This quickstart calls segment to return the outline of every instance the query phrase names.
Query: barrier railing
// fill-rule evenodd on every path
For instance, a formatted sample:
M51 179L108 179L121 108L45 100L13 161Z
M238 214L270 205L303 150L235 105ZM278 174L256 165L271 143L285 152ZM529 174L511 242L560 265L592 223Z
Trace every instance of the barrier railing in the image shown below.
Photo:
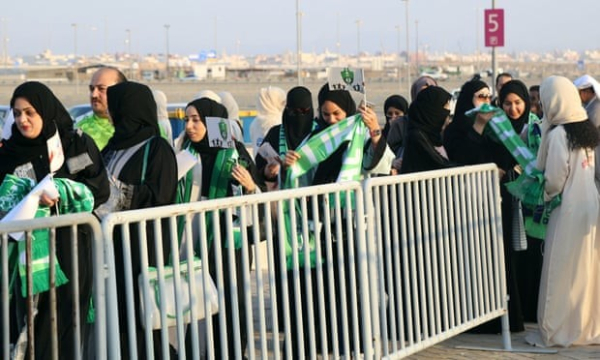
M117 253L114 264L109 261L109 271L124 279L120 285L112 278L108 288L108 302L119 306L110 306L108 323L111 358L121 355L130 358L161 356L166 357L175 352L181 357L198 358L205 355L209 358L221 358L222 355L279 358L282 351L289 357L316 357L318 353L335 355L363 352L368 358L372 358L370 306L367 290L366 259L359 254L365 254L363 199L361 183L353 182L274 192L236 198L230 198L111 214L104 218L102 224L107 254ZM155 267L159 279L164 277L167 262L173 265L173 286L177 295L184 286L193 294L201 287L205 298L209 283L214 280L218 294L218 312L213 316L198 316L193 305L189 308L191 317L202 321L184 321L184 309L176 304L188 303L187 299L175 297L175 323L170 329L163 327L157 330L145 325L154 321L148 311L141 315L135 311L141 300L146 310L157 297L164 298L168 284L159 282L154 288L147 286L149 277L148 265ZM197 283L193 281L185 282L178 266L181 258L190 259L192 253L201 259L203 281ZM249 268L253 258L264 265L252 275ZM261 241L266 245L267 260L257 250ZM196 276L193 266L188 266L189 280ZM185 219L183 229L176 227L181 218ZM241 248L235 249L235 240L241 240ZM119 261L123 262L122 273L116 268ZM288 238L298 240L288 245L284 241ZM124 308L118 315L111 310ZM161 310L161 325L166 318ZM145 285L137 292L138 282Z
M507 306L498 177L497 168L491 164L391 177L372 178L365 181L364 186L369 250L371 295L380 305L372 309L380 314L371 318L380 322L373 324L377 338L381 341L382 356L393 358L406 356L458 334L496 317L507 316ZM504 340L510 342L508 328L504 326Z
M509 347L498 175L493 164L425 173L368 179L362 183L350 182L109 214L100 225L92 215L70 215L0 225L3 299L8 298L7 234L18 231L89 224L94 235L94 304L96 308L94 351L97 358L243 358L316 358L321 354L336 358L362 355L366 358L402 358L502 315L505 347ZM8 302L2 301L2 358L9 358ZM76 358L90 350L75 349Z
M1 324L1 358L8 359L15 354L32 353L41 350L34 347L35 336L45 336L43 346L45 358L53 359L64 358L66 353L75 358L82 358L94 355L96 359L106 359L106 324L104 284L105 278L101 231L97 219L90 214L74 214L47 218L0 223L0 238L1 244L0 261L2 265L0 282L2 301L0 314ZM32 236L34 230L49 229L49 247L37 251L46 251L50 254L56 253L61 266L69 282L57 288L55 282L57 269L54 261L49 261L48 268L49 291L31 296L33 287L32 250ZM71 301L72 308L67 306L68 299L61 297L65 288L71 292L73 300L80 298L80 289L88 288L85 283L89 275L80 273L81 267L93 272L93 303L95 318L91 335L85 333L81 318L85 319L86 315L81 311L79 301ZM11 296L18 296L19 273L12 273L13 269L9 268L9 254L12 250L16 256L13 261L19 261L19 257L26 257L26 296L24 300L11 303L18 308L9 308ZM19 253L19 245L11 239L22 237L25 248L24 253ZM60 324L65 311L73 315L68 317L73 324ZM44 306L36 311L34 302L44 296ZM23 328L27 329L18 342L16 337ZM18 306L25 301L27 309L19 310ZM90 254L90 258L80 259L80 254ZM26 320L19 317L24 311L27 315ZM91 345L84 348L83 344Z

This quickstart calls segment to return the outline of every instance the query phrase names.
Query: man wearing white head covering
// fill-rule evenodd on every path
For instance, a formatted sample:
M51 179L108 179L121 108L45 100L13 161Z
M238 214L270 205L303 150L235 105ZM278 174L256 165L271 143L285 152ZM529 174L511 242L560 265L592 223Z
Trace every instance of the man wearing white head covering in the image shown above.
M168 114L167 103L167 98L164 92L159 90L152 90L153 95L157 106L157 110L158 120L161 136L167 140L172 147L173 145L173 140L172 129Z
M560 204L551 212L546 235L538 307L538 323L540 332L528 335L525 340L539 346L560 346L600 344L600 264L600 199L594 183L594 152L590 149L597 146L600 138L582 106L575 85L565 77L553 76L542 81L540 92L544 116L541 144L537 160L537 167L544 172L544 200L549 202L561 195Z
M579 91L579 96L586 111L589 120L600 130L600 100L598 97L600 94L600 83L591 76L586 74L578 78L573 82ZM600 191L600 147L595 148L595 179L598 190Z
M586 74L576 79L574 83L578 90L580 97L588 115L588 118L600 129L600 100L598 97L600 94L600 83L591 76Z
M262 144L264 138L271 127L281 124L283 112L286 102L286 93L283 89L276 87L270 86L265 88L261 88L257 100L257 115L250 127L250 135L254 152L256 155L258 147Z

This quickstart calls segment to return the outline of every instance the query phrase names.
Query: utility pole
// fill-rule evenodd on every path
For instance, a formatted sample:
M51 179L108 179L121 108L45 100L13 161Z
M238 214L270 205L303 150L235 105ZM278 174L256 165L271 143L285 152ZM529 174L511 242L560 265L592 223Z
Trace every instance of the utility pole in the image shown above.
M411 82L410 69L410 57L409 53L410 49L409 44L409 9L408 4L409 6L409 0L401 0L405 2L406 24L406 55L407 77L407 99L411 102L410 95Z
M74 50L73 63L74 79L76 86L76 94L79 94L79 83L78 79L77 58L77 25L78 24L74 23L70 25L73 27L74 33Z
M166 40L166 66L165 77L168 81L170 77L169 58L169 30L170 26L169 24L165 24L164 26L165 30Z

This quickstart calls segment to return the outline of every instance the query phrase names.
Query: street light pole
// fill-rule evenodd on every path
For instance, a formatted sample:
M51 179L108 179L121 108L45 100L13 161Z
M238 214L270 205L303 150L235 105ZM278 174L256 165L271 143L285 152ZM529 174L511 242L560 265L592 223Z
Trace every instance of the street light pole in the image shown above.
M418 26L418 20L416 20L415 23L415 33L416 39L415 43L416 55L416 76L419 76L420 72L419 66L420 68L419 59L419 45Z
M496 90L495 81L497 72L496 55L496 46L492 46L492 77L491 81L493 85L491 86L492 90L492 95L495 96L496 94ZM495 9L495 0L492 0L492 9Z
M297 80L298 86L302 85L301 62L301 40L302 42L301 33L301 20L302 14L299 9L299 0L296 0L296 24L297 46L297 65Z
M126 40L127 48L127 54L129 62L129 76L133 78L132 64L131 45L131 31L130 29L126 29L127 36Z
M166 75L165 75L167 80L168 80L170 76L169 61L169 30L170 26L169 24L165 24L164 26L166 34Z
M406 55L407 77L407 97L410 102L410 90L411 86L410 65L410 58L409 51L410 51L409 42L409 0L401 0L405 2L406 28Z
M360 27L362 22L359 18L359 20L356 20L357 30L357 67L360 67L360 58L361 54L360 43Z
M398 78L398 80L399 92L401 89L401 78L400 74L401 68L401 46L400 42L401 32L401 27L398 25L395 27L397 31L397 47L398 57L397 72L396 74Z
M72 22L71 26L73 27L74 33L74 54L73 61L74 79L76 86L76 94L79 94L79 83L78 79L77 58L77 24Z

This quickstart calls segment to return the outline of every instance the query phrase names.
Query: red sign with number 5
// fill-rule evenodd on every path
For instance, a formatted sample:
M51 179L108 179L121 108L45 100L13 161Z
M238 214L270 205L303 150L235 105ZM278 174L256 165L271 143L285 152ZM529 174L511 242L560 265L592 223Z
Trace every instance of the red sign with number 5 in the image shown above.
M484 12L485 36L485 47L504 47L504 9L485 9Z

